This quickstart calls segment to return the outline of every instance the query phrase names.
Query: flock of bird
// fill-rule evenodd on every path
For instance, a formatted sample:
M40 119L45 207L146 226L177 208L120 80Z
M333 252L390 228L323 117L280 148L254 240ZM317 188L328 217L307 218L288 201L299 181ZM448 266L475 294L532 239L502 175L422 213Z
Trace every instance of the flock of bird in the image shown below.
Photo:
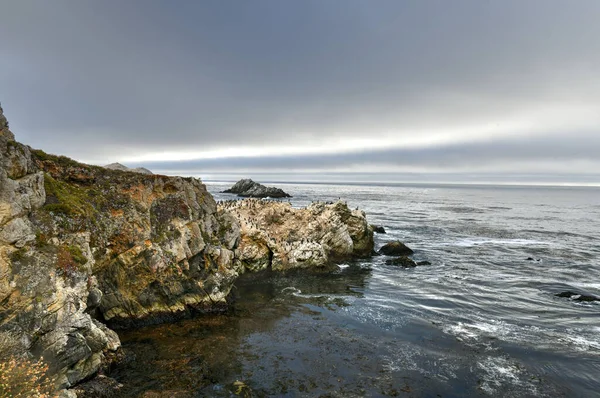
M257 223L261 218L256 217L250 218L246 213L241 211L242 209L255 210L260 210L264 209L266 204L277 203L281 203L281 201L275 201L251 198L235 199L218 201L217 204L220 208L226 210L234 215L239 220L243 222L245 226L262 231L267 235L266 239L268 246L272 249L280 248L283 252L289 252L307 244L316 245L321 245L319 241L307 237L299 239L290 240L289 236L287 239L276 238L270 235L267 227L269 223ZM330 205L335 202L324 202L314 201L310 204L321 204Z

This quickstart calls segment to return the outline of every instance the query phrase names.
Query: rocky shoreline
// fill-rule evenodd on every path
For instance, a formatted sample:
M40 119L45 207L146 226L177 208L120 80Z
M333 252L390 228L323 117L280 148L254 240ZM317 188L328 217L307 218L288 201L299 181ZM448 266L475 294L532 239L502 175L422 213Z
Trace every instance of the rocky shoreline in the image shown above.
M145 174L82 164L65 157L50 155L16 142L0 108L0 332L18 341L16 355L20 358L43 358L58 389L71 388L99 374L118 356L120 345L118 335L110 328L128 328L150 323L169 321L193 312L210 312L226 310L232 286L239 274L267 269L278 270L326 266L335 262L372 255L373 249L373 232L363 211L349 209L344 203L314 204L304 209L293 209L289 203L252 200L216 203L199 179ZM73 397L75 392L64 390L62 395Z

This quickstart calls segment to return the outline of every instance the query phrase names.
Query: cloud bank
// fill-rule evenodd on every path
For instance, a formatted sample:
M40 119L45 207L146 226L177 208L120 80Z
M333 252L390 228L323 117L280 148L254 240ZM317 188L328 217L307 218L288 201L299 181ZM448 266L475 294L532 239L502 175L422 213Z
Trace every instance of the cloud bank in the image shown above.
M600 71L600 3L594 0L565 3L561 1L382 1L257 1L249 2L83 1L61 0L2 2L0 16L0 99L19 141L91 163L102 164L117 161L172 172L200 173L228 171L313 171L464 172L592 174L599 170Z

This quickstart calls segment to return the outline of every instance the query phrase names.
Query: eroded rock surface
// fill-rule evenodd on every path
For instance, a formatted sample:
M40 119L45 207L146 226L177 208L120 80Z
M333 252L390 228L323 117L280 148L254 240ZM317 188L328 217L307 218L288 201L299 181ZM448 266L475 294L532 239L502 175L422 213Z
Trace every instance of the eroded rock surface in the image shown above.
M240 225L241 231L241 240L236 249L236 262L241 272L245 270L256 271L270 267L274 270L281 270L293 268L319 267L356 257L368 257L373 251L373 231L366 219L365 212L358 210L350 210L346 204L340 201L332 204L314 203L304 209L296 209L288 202L267 201L252 199L235 201L227 201L219 205L220 212L231 214Z

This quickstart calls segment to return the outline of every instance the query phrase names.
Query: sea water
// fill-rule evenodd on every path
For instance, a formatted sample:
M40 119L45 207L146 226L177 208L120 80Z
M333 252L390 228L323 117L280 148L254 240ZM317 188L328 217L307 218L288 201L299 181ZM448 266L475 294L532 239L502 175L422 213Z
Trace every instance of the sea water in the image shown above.
M204 316L120 333L127 358L111 375L124 384L122 396L295 396L528 397L600 397L600 302L583 302L554 296L567 290L600 296L600 192L599 188L449 185L355 184L278 184L294 197L290 200L295 207L307 206L310 202L342 200L365 211L370 222L385 227L387 234L375 234L376 248L391 240L401 240L415 251L414 259L432 264L408 269L385 264L386 256L340 264L337 271L326 273L304 271L246 275L236 283L234 308L229 314ZM236 198L220 192L233 184L212 182L206 184L217 200Z

